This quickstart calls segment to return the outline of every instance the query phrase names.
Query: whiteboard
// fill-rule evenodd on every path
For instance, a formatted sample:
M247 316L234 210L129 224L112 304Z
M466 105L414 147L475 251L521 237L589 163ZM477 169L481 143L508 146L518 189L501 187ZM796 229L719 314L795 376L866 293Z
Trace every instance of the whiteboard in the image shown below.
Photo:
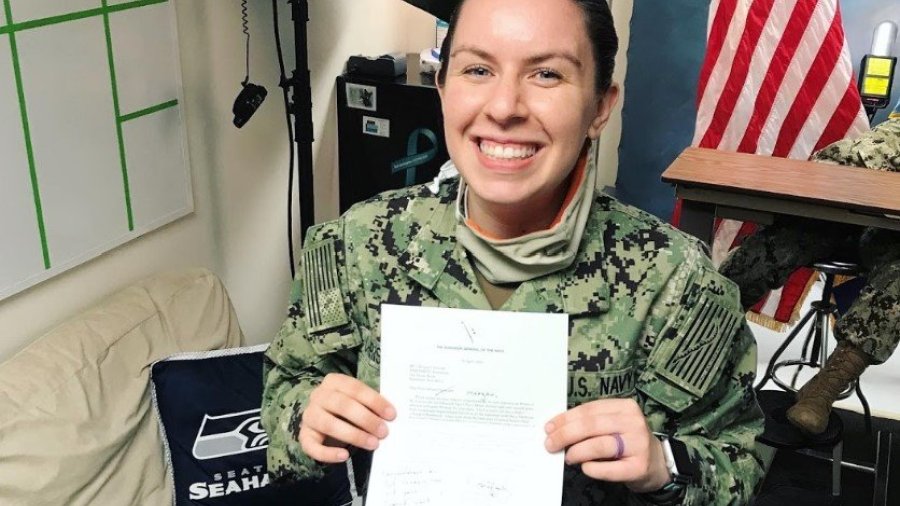
M182 107L182 95L174 1L163 0L0 0L0 118L0 257L0 300L194 211Z

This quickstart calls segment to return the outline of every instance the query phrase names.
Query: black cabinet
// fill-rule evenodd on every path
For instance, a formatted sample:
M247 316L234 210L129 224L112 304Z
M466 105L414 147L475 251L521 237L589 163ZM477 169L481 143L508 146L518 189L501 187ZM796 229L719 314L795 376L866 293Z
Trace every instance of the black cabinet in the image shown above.
M408 70L406 75L394 80L388 80L358 75L345 74L337 78L337 91L340 213L346 211L351 205L383 191L431 181L448 158L444 138L440 101L432 77L418 72L417 55L409 55Z

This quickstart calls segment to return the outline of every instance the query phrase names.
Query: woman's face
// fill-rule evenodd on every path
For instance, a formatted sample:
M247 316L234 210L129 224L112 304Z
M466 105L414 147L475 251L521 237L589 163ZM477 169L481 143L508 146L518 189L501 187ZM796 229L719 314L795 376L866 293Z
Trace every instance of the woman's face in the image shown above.
M530 206L558 206L545 212L554 216L567 188L565 183L576 162L587 137L596 138L606 121L617 94L614 86L604 98L598 95L595 85L595 63L582 12L572 0L467 0L463 7L453 38L446 81L440 91L448 151L470 188L469 203L473 206L528 210Z

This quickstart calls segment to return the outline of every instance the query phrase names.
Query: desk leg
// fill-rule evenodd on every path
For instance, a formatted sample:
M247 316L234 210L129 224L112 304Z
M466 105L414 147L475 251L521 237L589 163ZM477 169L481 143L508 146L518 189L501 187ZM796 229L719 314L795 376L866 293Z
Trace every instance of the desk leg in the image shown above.
M875 468L875 482L873 506L887 506L895 503L900 496L900 487L896 483L896 476L890 476L891 470L896 464L896 460L900 451L897 435L887 431L879 431L877 435L877 448Z
M682 209L680 223L680 229L685 232L696 237L707 244L711 246L713 237L713 232L715 213L715 205L713 204L684 199L682 202Z

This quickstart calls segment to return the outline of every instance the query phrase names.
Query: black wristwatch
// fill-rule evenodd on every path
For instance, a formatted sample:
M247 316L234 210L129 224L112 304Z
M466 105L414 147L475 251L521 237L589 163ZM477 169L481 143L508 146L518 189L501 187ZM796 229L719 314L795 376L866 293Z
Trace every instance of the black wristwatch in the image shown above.
M657 435L660 437L671 478L671 480L659 490L641 495L652 504L662 506L673 506L680 505L684 499L688 486L693 483L699 476L699 471L697 465L691 458L686 445L679 440L663 435Z

